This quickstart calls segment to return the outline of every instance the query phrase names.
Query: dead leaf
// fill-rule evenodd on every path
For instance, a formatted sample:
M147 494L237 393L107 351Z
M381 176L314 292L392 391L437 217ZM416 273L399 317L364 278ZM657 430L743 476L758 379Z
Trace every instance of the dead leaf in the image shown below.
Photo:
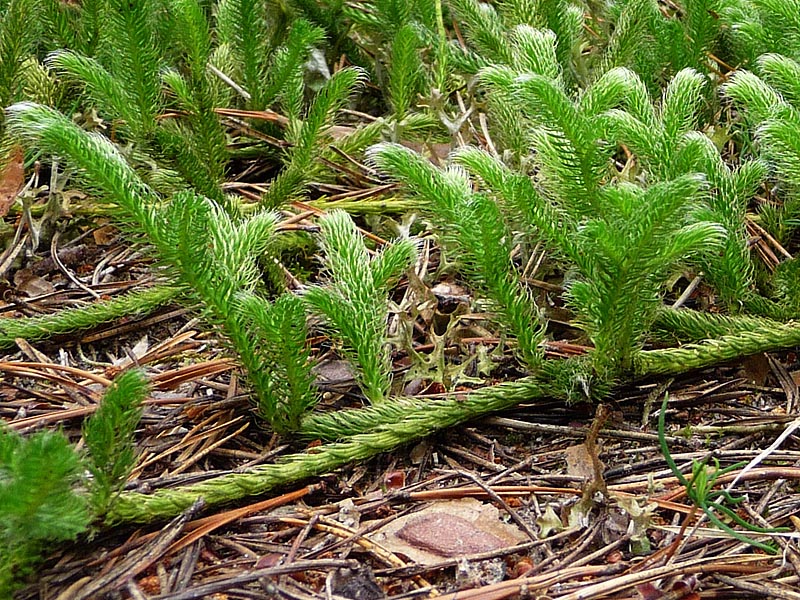
M420 549L425 550L444 557L450 557L487 552L505 547L503 540L481 529L465 519L444 511L438 511L419 516L405 524L396 534L399 538Z
M409 453L409 457L413 465L419 465L422 463L430 449L430 444L427 439L423 439L411 449Z
M350 362L343 360L326 360L315 365L312 369L312 371L316 378L316 385L332 386L339 385L351 386L355 381L355 372Z
M385 473L383 483L387 490L399 489L405 487L406 476L404 471L400 470L395 470Z
M26 295L31 298L52 293L56 290L53 284L39 276L33 275L30 269L21 269L14 274L14 283L17 288L17 294Z
M515 526L501 522L498 508L471 498L464 499L433 502L423 510L399 518L371 534L370 539L393 552L400 553L421 564L429 565L441 562L444 556L456 557L482 552L488 549L513 546L528 538Z
M768 377L771 373L769 361L765 352L747 357L741 361L741 367L740 365L741 375L749 382L757 386L764 386Z
M579 444L567 448L565 452L567 465L567 474L575 477L579 477L587 481L591 481L594 476L594 471L592 458L585 444Z
M106 225L94 230L92 233L95 243L99 246L110 246L117 238L118 231L113 225Z
M633 551L643 553L645 548L649 549L649 544L647 533L652 525L654 515L657 508L657 504L649 503L642 498L641 503L637 498L629 496L621 496L613 495L613 498L619 508L626 513L629 520L625 527L631 538Z
M9 154L8 160L0 172L0 217L5 216L15 201L18 193L24 187L24 154L22 146L16 144Z
M338 597L356 600L383 600L386 595L378 584L371 567L365 564L360 564L355 569L345 568L340 568L333 572L331 579L331 591Z

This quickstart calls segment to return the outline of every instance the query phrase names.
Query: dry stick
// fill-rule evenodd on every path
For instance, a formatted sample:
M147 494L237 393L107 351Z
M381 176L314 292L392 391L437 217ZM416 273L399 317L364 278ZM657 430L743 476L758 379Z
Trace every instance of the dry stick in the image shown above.
M0 362L0 372L9 372L22 376L45 379L51 382L57 381L64 385L71 385L86 393L90 393L99 402L99 393L94 392L78 383L48 375L37 369L49 367L54 370L60 370L84 377L106 387L112 383L109 379L77 368L47 363L12 363ZM154 388L165 390L171 389L188 380L192 381L204 376L212 376L232 369L234 365L229 359L217 359L176 369L150 378ZM73 419L85 417L94 413L98 407L98 402L89 406L53 411L40 415L35 415L5 423L9 428L19 431L26 431ZM192 397L180 397L176 398L148 398L143 402L147 405L168 405L183 404L196 399Z
M189 313L192 309L188 307L160 313L134 322L126 323L83 335L78 341L81 344L90 344L110 338L117 338L123 335L145 329L154 325L171 320ZM146 354L151 355L152 350ZM139 361L141 365L142 360L140 357Z
M744 556L726 557L705 557L680 564L674 564L630 574L584 587L580 590L561 596L557 596L552 600L587 600L604 596L612 592L618 592L632 587L638 584L656 580L666 576L672 576L676 574L686 574L701 573L707 570L711 564L715 570L727 570L726 567L731 567L734 572L740 572L741 562L762 562L764 557L760 555L755 555L749 558ZM734 564L728 565L726 560L732 560Z
M340 523L326 518L321 515L314 515L311 520L292 517L278 517L280 523L298 526L304 526L313 521L313 528L336 536L345 539L352 539L358 545L386 564L393 567L406 567L407 563L393 552L373 540L360 535L358 531Z
M466 486L457 488L450 488L397 494L390 496L392 500L403 502L408 501L424 501L454 499L469 497L489 497L483 488L472 486ZM566 488L530 485L522 486L493 486L492 491L500 497L510 497L534 494L569 495L580 496L583 492L578 488ZM682 513L688 513L692 511L693 507L660 498L652 498L648 500L664 509ZM630 498L636 498L642 496L619 490L614 486L609 486L611 496ZM798 478L800 478L800 469L798 469Z
M364 536L358 531L339 522L329 519L322 515L316 514L309 520L299 519L292 517L279 518L279 522L295 525L306 525L313 522L313 528L336 536L345 540L351 540L362 549L371 553L379 560L392 567L408 567L407 563L395 553L369 538ZM420 588L432 587L430 583L420 576L414 576L415 583Z
M580 533L580 527L573 527L534 542L527 542L495 550L472 554L467 557L469 561L477 563L482 561L514 554L523 554L537 547L574 536ZM401 578L430 572L456 566L465 558L457 557L430 564L414 564L404 567L396 567L376 569L374 574L380 577L391 576Z
M257 512L261 512L271 510L297 500L320 489L320 484L306 486L293 492L240 508L196 520L187 524L185 528L189 533L171 545L165 555L170 555L190 545L199 539L221 527Z
M61 411L51 412L41 415L36 415L5 423L11 429L20 432L26 432L39 429L63 421L86 417L96 412L98 405L94 405L71 409L66 409ZM174 405L187 403L196 399L193 397L181 397L179 398L158 398L154 399L150 398L146 399L142 404L149 405Z
M578 427L529 422L505 417L489 417L482 422L490 425L531 432L558 435L571 438L585 438L589 428L581 426ZM613 430L606 429L602 432L604 437L643 442L658 442L659 436L656 434L652 434L635 431ZM667 442L673 445L691 446L691 442L685 438L674 436L667 436Z
M758 594L762 597L768 598L769 597L780 600L800 600L800 592L794 591L776 583L762 583L733 578L720 574L714 574L713 577L721 582L726 584L733 588Z
M51 258L58 268L71 282L94 298L99 299L101 295L94 290L86 285L69 269L64 264L59 257L58 252L58 240L60 235L60 231L55 231L51 240L50 250Z

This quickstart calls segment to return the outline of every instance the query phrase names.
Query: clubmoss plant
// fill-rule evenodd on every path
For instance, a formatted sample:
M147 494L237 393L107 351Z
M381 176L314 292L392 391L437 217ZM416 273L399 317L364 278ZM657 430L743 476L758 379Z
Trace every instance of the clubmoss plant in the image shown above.
M94 327L119 318L147 314L159 307L176 300L185 291L180 286L170 285L164 285L129 293L106 301L94 303L88 306L66 309L54 314L25 318L5 318L0 321L0 347L12 347L18 338L33 341L57 335Z
M39 5L38 0L11 0L0 4L0 106L4 106L23 99L24 81L24 72L26 60L34 51L40 38L41 30L41 22L36 19L31 19L29 15L37 13Z
M401 123L416 102L417 94L421 92L424 81L423 65L419 57L421 43L417 34L411 25L405 24L397 30L392 43L389 77L389 94L394 113L395 123Z
M164 105L159 74L161 67L162 49L159 44L156 28L156 13L158 8L154 0L131 3L114 0L109 2L103 16L106 21L97 55L92 57L69 51L57 52L50 59L50 64L64 75L85 85L87 92L93 101L113 118L118 119L117 128L129 139L144 143L152 139L157 125L156 120Z
M251 325L252 318L243 312L236 298L253 292L259 283L258 259L266 253L275 228L276 216L268 212L255 213L245 220L236 221L219 205L212 200L187 191L176 194L165 204L142 182L123 158L106 139L85 132L53 110L30 104L9 108L12 130L22 135L34 137L40 146L65 156L113 200L133 231L146 234L164 262L173 269L175 275L205 306L211 319L222 325L250 375L265 417L283 414L273 406L271 372L274 356L262 345ZM289 425L276 419L273 423L277 430L286 431Z
M636 167L627 174L631 178L641 177L651 181L668 181L676 177L698 173L703 175L709 185L707 218L725 227L726 235L722 252L706 252L701 256L700 267L717 290L728 309L737 312L754 299L754 281L746 228L746 213L749 201L766 175L766 165L761 161L746 161L733 170L726 165L710 138L699 130L699 110L706 99L703 90L707 83L704 77L692 69L683 69L669 83L658 106L651 105L644 85L639 79L632 79L629 94L624 101L624 108L608 110L601 119L607 130L607 137L625 145L636 158Z
M371 156L375 163L400 181L415 195L429 200L426 214L438 231L447 251L454 256L472 283L493 302L500 318L517 340L522 364L534 370L544 356L540 345L544 338L543 326L532 298L514 271L510 256L512 235L495 203L484 195L473 192L466 172L456 167L444 171L437 169L422 157L401 146L385 144L372 149Z
M229 46L231 59L229 77L241 83L241 87L247 94L247 108L263 110L282 98L285 104L291 104L296 99L298 85L302 88L304 65L312 50L322 42L325 32L303 18L289 20L276 3L253 0L224 0L218 3L216 14L216 29L221 43ZM275 43L283 38L284 27L288 31L284 45Z
M32 573L42 554L53 544L73 540L88 529L93 519L104 516L121 490L135 462L133 435L142 413L142 402L147 392L147 382L138 371L127 371L119 376L105 393L97 410L85 424L83 431L87 452L83 457L61 432L40 431L25 437L4 428L0 429L0 553L0 596L10 598L14 589ZM90 480L85 480L85 468L93 475Z
M566 0L546 2L523 0L509 0L497 3L497 10L492 5L474 0L450 0L451 8L464 28L470 51L475 53L475 63L484 66L501 64L511 66L518 62L520 53L525 53L525 44L530 41L516 32L534 29L551 31L558 68L570 79L575 71L575 61L583 36L583 8L576 3ZM514 40L510 45L508 39Z
M720 19L726 28L727 50L725 58L732 64L752 68L760 56L767 53L777 53L796 60L800 58L800 3L796 0L727 0L721 4L719 12Z
M147 394L148 388L146 380L142 374L133 369L120 374L106 392L96 412L84 423L83 432L89 459L89 468L93 477L91 488L91 501L94 514L101 515L105 513L123 487L135 464L136 457L134 442L134 433L143 412L142 404Z
M332 211L320 220L322 242L330 281L327 285L308 287L303 296L305 302L316 312L324 317L334 335L342 340L344 353L358 369L356 377L363 392L370 403L379 404L388 397L391 384L391 355L386 338L388 315L387 294L391 285L413 262L416 256L415 244L409 239L398 240L371 259L363 240L351 218L342 211Z
M578 231L571 250L579 275L568 287L570 303L594 344L593 358L600 377L616 377L632 368L635 355L655 319L666 278L678 263L697 253L717 250L724 239L724 230L716 224L693 218L692 213L702 207L701 183L697 177L686 176L643 189L628 183L604 190L606 205L602 216L587 221Z
M251 323L255 330L254 338L259 347L265 376L259 380L261 386L258 402L259 413L279 431L294 432L300 428L300 421L316 404L318 397L312 386L314 379L312 371L313 363L307 344L307 314L302 300L297 295L286 292L270 304L252 293L242 293L236 300L243 318Z
M699 253L715 250L725 235L721 227L702 219L702 182L697 176L663 174L664 181L644 189L632 184L607 185L609 151L603 148L601 131L606 114L630 92L630 104L656 121L642 81L625 68L609 71L574 102L561 85L550 48L540 45L538 66L550 76L532 73L517 76L512 69L491 67L482 75L492 88L501 88L501 104L517 97L534 127L531 142L536 149L537 181L511 170L494 157L476 150L462 150L454 158L478 176L498 203L483 204L478 212L488 224L497 213L497 206L524 219L522 230L546 241L575 267L576 275L569 283L569 299L578 319L595 345L595 364L601 380L615 377L633 366L633 356L655 318L664 280L679 262ZM395 177L399 177L414 193L439 199L434 211L442 218L442 228L457 222L462 254L472 258L478 246L463 229L480 230L481 217L475 214L460 219L457 208L472 201L471 183L459 170L441 173L403 148L385 146L375 152L377 163ZM667 95L664 127L641 132L647 143L655 143L662 135L675 138L691 127L693 110L679 103L701 81L688 70ZM515 334L531 330L531 311L512 310L503 314ZM493 269L483 261L475 271L485 278ZM509 307L510 294L494 294ZM495 227L494 244L506 237ZM496 263L502 252L498 249L491 262ZM685 92L681 90L683 78L688 79ZM515 275L507 270L505 276L513 280ZM519 343L524 350L532 345Z
M86 497L78 492L78 484L82 477L83 465L79 455L61 432L43 431L24 437L3 427L0 431L0 596L10 598L20 582L32 574L43 553L53 544L74 539L88 527L92 517Z
M287 130L287 140L293 145L287 153L285 169L271 182L268 192L261 198L261 204L266 207L277 208L296 198L319 169L316 160L320 157L337 113L345 104L357 85L364 81L364 72L356 68L345 68L334 74L317 94L306 112L302 114L302 96L295 94L293 99L287 103L289 122Z
M744 110L748 124L755 128L755 136L759 153L768 164L775 169L777 175L785 187L782 203L762 206L761 214L765 225L778 240L784 243L788 241L800 215L800 146L797 141L800 130L800 90L796 78L800 72L800 64L789 58L769 53L759 58L758 65L762 77L748 71L741 71L735 74L724 88L725 93L732 98L735 104Z
M636 83L636 75L625 69L611 70L576 98L571 97L558 74L549 48L542 44L537 62L543 72L520 73L515 69L503 67L490 67L482 71L480 76L489 94L495 95L495 109L501 116L499 122L505 127L515 127L506 118L515 114L525 125L526 136L521 138L512 131L505 130L502 137L516 145L509 148L519 160L519 166L524 174L536 167L539 187L549 198L572 198L572 203L562 203L576 214L586 214L596 208L601 185L610 175L610 157L613 150L604 139L599 122L601 114L617 106ZM532 147L536 149L535 153L529 152Z
M646 88L639 78L631 78L630 92L624 102L626 110L612 109L604 114L603 121L607 126L609 138L625 144L636 157L646 176L654 181L667 181L675 177L694 172L698 140L690 134L696 130L698 123L698 111L704 99L702 92L706 82L702 75L690 68L679 72L667 85L660 104L657 108L651 104Z

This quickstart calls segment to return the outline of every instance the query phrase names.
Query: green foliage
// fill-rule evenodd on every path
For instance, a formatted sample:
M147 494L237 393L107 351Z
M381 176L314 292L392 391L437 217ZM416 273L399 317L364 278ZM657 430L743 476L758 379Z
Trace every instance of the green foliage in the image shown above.
M631 78L630 93L625 101L625 110L610 110L604 116L603 121L609 127L609 137L623 143L635 154L648 178L654 181L666 181L678 176L695 172L695 156L697 152L697 138L690 135L698 125L698 111L704 98L702 92L705 81L704 77L690 68L679 72L668 84L660 104L657 108L651 105L644 85L637 79Z
M269 346L272 338L258 339L258 330L251 327L254 318L242 309L237 299L242 295L253 293L260 280L258 261L267 251L273 235L276 218L272 213L260 212L238 222L212 200L188 191L179 192L164 206L141 181L110 142L96 134L88 134L50 108L20 103L9 110L11 130L16 134L36 141L41 148L59 154L84 173L107 197L115 202L133 230L146 234L164 262L171 267L177 279L187 285L187 290L202 301L213 320L221 323L249 374L265 416L277 419L272 423L277 430L288 431L290 424L282 421L283 415L275 406L275 382L271 379L274 368L300 373L292 386L303 385L303 374L296 367L274 366L275 355L283 351ZM299 393L291 397L305 398L303 407L310 403L306 395ZM297 419L289 409L289 422ZM242 305L252 308L253 302Z
M240 313L237 299L239 295L253 292L259 281L258 259L266 252L274 231L276 217L270 213L259 213L245 221L237 222L231 219L223 209L212 201L190 192L183 192L176 195L161 216L163 225L154 240L164 261L173 266L176 277L187 284L207 308L210 317L221 324L245 367L259 399L266 397L270 391L269 369L265 368L266 360L258 340L247 319Z
M256 331L261 353L263 357L261 366L266 376L262 379L264 386L258 398L260 414L279 431L294 432L300 428L300 420L317 403L317 397L312 386L314 379L312 371L313 364L306 342L307 332L305 307L301 299L290 293L284 293L270 305L253 294L243 294L236 300L242 316L251 322Z
M9 347L14 345L16 339L21 338L31 341L48 338L56 335L89 328L124 317L147 313L174 300L184 291L181 287L170 284L133 292L107 301L93 304L87 307L77 307L63 310L58 313L26 318L3 319L0 323L0 347Z
M666 9L655 0L627 0L613 4L604 17L614 25L600 58L599 74L612 67L628 67L637 73L651 91L656 91L664 80L686 68L706 71L709 62L707 54L715 50L722 33L722 24L717 13L727 4L727 0L685 0L671 4Z
M41 155L56 155L133 236L148 240L179 293L199 303L209 322L223 330L247 372L258 410L277 432L357 439L265 469L271 485L370 455L445 426L543 394L571 401L602 396L626 374L673 373L751 352L797 343L797 327L763 318L665 310L667 281L701 272L729 313L755 313L780 319L800 313L797 260L783 261L772 276L750 257L748 220L757 220L795 253L800 219L800 44L797 0L494 0L371 0L354 4L338 0L169 0L121 1L0 0L0 102L15 102L3 127ZM362 149L383 139L404 144L381 144L371 151L374 162L401 183L407 196L390 207L418 209L437 237L446 260L453 259L480 302L489 301L501 337L513 336L517 358L533 377L461 398L392 399L387 298L395 281L415 258L415 245L405 238L373 254L347 214L336 211L319 219L327 280L296 295L284 291L286 273L297 266L290 253L299 234L279 234L277 209L348 179L362 185L377 174L361 162ZM119 380L85 430L93 477L89 505L114 517L121 486L134 463L131 445L143 383L127 373ZM317 402L307 326L309 308L321 319L337 349L352 362L369 409L344 415L307 415ZM76 311L0 326L0 343L93 325L129 310L146 310L173 297L163 289ZM548 311L566 306L593 349L586 357L550 360L544 354ZM234 491L218 480L185 492L166 490L153 500L155 514L164 515L205 493L213 504L266 485L238 474ZM316 203L378 213L387 202L366 189ZM714 496L711 486L718 474L702 466L695 473L697 495L717 514L734 499ZM224 190L254 183L266 172L271 178L259 205L241 205ZM540 278L563 277L563 295L554 287L532 294L522 277L534 263ZM712 55L728 45L727 60L748 66L731 76L720 111L717 92L728 68ZM689 344L655 350L642 349L665 329ZM443 168L439 145L447 136L458 147ZM41 548L23 547L15 569ZM377 116L359 130L348 127L366 114ZM124 502L118 515L142 515ZM371 84L355 99L368 72Z
M394 109L394 117L397 122L401 122L414 104L416 95L420 91L423 73L422 66L419 56L419 41L413 26L405 25L398 29L393 41L389 77L389 91L390 99Z
M724 247L720 253L706 253L702 256L701 266L729 309L738 312L753 295L753 272L745 226L747 205L766 174L765 164L759 161L746 162L734 169L728 168L708 136L696 130L699 125L699 109L703 106L705 78L692 69L683 69L669 83L658 106L651 105L644 84L634 80L622 109L614 109L605 113L602 118L608 137L624 144L636 156L637 168L628 175L655 181L668 181L674 178L695 173L702 173L710 184L709 207L704 217L723 226L726 232Z
M783 314L787 315L793 318L800 314L800 280L800 262L797 258L793 258L780 263L777 267L771 282L773 295L775 299L783 310Z
M258 294L261 276L258 260L269 256L277 217L269 212L255 213L245 220L234 221L218 204L188 191L176 195L161 215L163 227L155 239L163 260L174 267L175 276L187 285L207 309L211 319L221 324L247 372L254 389L260 413L277 432L286 433L296 430L300 417L317 401L312 389L311 363L305 345L305 314L299 301L289 295L282 296L271 305Z
M737 72L723 90L744 111L746 123L755 129L756 147L760 155L774 171L783 187L782 202L762 205L760 216L766 229L777 239L783 243L788 243L800 217L800 89L796 78L800 72L800 64L789 58L769 53L758 59L758 66L762 76L746 71Z
M287 138L292 144L287 157L285 169L271 182L269 190L262 198L262 204L267 207L276 208L289 202L302 192L305 186L320 169L314 161L322 154L329 129L333 126L337 112L343 107L359 83L363 81L364 73L357 68L345 68L334 74L326 83L315 97L303 118L298 114L290 113L289 127L287 131Z
M627 94L634 93L638 79L627 69L613 69L601 77L578 98L574 100L567 93L560 78L554 75L552 60L539 60L540 65L550 65L546 73L528 73L520 75L505 67L489 67L480 74L491 94L495 94L496 110L502 115L499 120L504 126L504 139L514 140L511 149L518 155L523 172L535 165L540 189L550 199L570 199L569 203L564 202L564 208L579 216L596 210L601 184L609 176L611 148L604 140L600 120L602 113L618 105ZM528 149L531 145L536 151L531 157ZM520 130L528 132L522 137L518 134ZM518 126L521 119L525 127ZM512 116L517 125L510 121Z
M757 297L754 278L754 268L749 249L749 237L746 227L748 203L767 174L766 164L758 160L747 161L732 169L726 165L707 137L698 138L702 143L698 145L696 157L698 171L705 174L711 186L709 198L709 212L706 217L725 228L726 235L721 253L705 253L699 263L708 280L718 292L723 302L731 313L740 312L746 306L758 313L753 304Z
M467 39L474 50L481 57L484 64L491 63L510 64L512 60L512 54L506 42L506 28L500 16L491 4L480 2L476 0L451 0L450 5L452 10L459 20Z
M147 394L148 388L147 382L142 374L133 369L120 374L106 392L96 412L84 423L83 434L90 460L89 468L93 476L91 490L92 502L95 514L104 514L125 483L135 464L134 433L143 412L142 404Z
M597 371L602 375L613 376L632 368L634 356L656 316L664 283L669 273L678 263L699 252L717 250L724 238L724 230L716 224L695 220L692 213L701 208L700 182L697 177L684 176L668 182L656 184L644 190L633 185L625 184L604 190L604 210L601 216L588 220L579 230L569 251L580 275L568 288L570 302L594 344L593 355Z
M510 255L512 236L497 205L483 194L473 194L466 172L455 167L441 172L420 156L398 145L382 145L372 149L372 159L383 169L399 180L415 195L430 200L425 213L437 230L446 249L456 260L470 281L493 301L502 321L517 339L520 357L525 365L532 369L538 366L542 358L543 325L539 321L537 308L512 266Z
M24 98L22 94L24 85L24 67L26 58L33 52L38 41L41 30L41 23L36 19L32 19L31 15L37 14L40 9L38 0L10 0L0 5L0 108Z
M105 24L105 11L107 3L103 0L83 0L79 3L67 2L59 0L44 0L39 7L42 20L45 26L45 35L43 41L48 51L63 49L71 49L87 56L95 56L100 42L101 34Z
M79 457L64 435L59 432L39 432L25 438L2 427L0 431L0 597L9 598L20 580L32 574L41 552L47 549L48 544L74 539L89 526L90 514L85 498L77 492L76 485L81 477L83 466Z
M391 356L386 336L388 316L387 293L390 286L413 261L416 255L415 245L409 240L399 240L372 258L350 217L342 211L332 211L320 220L322 243L326 257L326 266L330 279L328 285L308 287L303 297L307 304L325 319L335 336L343 342L343 352L358 369L356 377L365 396L372 403L379 403L387 398L391 384Z
M175 34L174 56L181 63L179 68L166 68L166 51L162 48L157 23L162 8L157 2L127 3L109 3L103 13L108 22L96 58L68 50L54 53L47 62L62 75L85 86L86 93L104 115L115 119L115 127L125 138L136 143L142 163L148 162L147 154L153 154L159 159L171 161L182 177L203 193L224 203L221 186L228 157L224 132L214 111L215 98L206 70L212 52L212 37L205 14L196 0L174 0L168 5ZM158 120L169 99L162 88L162 80L176 100L178 108L187 114L183 119Z
M311 125L301 128L305 105L307 61L312 51L324 41L323 30L302 19L291 19L276 4L242 0L220 1L215 9L214 32L208 10L197 0L149 0L132 3L115 1L99 7L91 1L76 16L51 6L52 27L77 31L100 18L104 21L96 46L76 43L52 54L47 61L62 77L83 87L88 99L98 107L101 116L113 121L114 134L135 145L126 156L151 184L175 192L175 172L194 190L233 210L221 189L229 159L225 132L215 109L231 99L228 90L221 90L219 78L210 69L211 64L225 81L241 81L248 108L261 110L279 104L290 119L290 143L299 145L297 161L277 185L270 206L277 206L302 190L307 179L300 175L312 166L323 131L333 123L329 112L340 107L348 93L340 94L337 85L352 78L350 69L330 80L315 104L323 113L316 115L312 106L308 114Z
M227 74L235 78L241 77L243 87L249 96L248 107L258 110L271 106L280 96L296 94L298 85L302 87L303 65L312 49L322 41L324 34L322 30L303 19L294 19L289 27L285 43L280 45L283 36L281 29L287 25L286 20L274 4L252 0L222 0L217 7L217 30L221 43L229 46L232 52L234 71Z
M727 0L723 5L720 14L728 29L728 47L731 55L729 61L751 68L760 56L766 53L778 53L793 59L800 59L800 3L796 0Z
M111 85L106 86L108 90L115 84L118 88L116 93L127 101L130 114L112 112L113 117L119 115L138 140L147 140L152 134L156 126L156 119L163 106L159 73L162 66L163 51L157 29L157 21L160 8L158 0L143 0L139 2L129 2L125 0L112 0L107 2L103 15L104 21L97 55L99 63L111 77ZM76 71L69 74L80 76L89 72ZM95 66L94 70L102 79L102 72ZM95 87L89 79L90 90ZM121 108L116 102L114 108Z
M655 52L656 42L654 31L661 16L656 2L652 0L630 0L614 5L609 9L609 19L613 24L613 33L609 35L603 55L600 69L601 71L616 67L629 67L638 73L644 73L652 80L659 75L662 58Z
M179 172L200 192L222 204L227 203L221 189L229 156L226 147L227 142L224 130L214 110L217 98L207 72L212 50L212 33L202 8L197 0L172 0L171 4L177 35L177 44L185 64L185 75L174 69L165 70L162 74L162 79L176 98L178 106L188 115L183 120L166 120L166 125L157 132L157 137L164 148L177 164Z
M143 231L152 238L158 239L160 230L157 214L158 197L144 184L113 144L99 134L85 132L63 115L50 108L30 103L19 103L7 109L9 132L19 139L34 143L43 151L64 157L81 172L90 187L100 192L100 197L119 206L121 219L130 223L139 231Z
M726 230L709 220L699 177L685 174L697 172L688 158L682 164L670 154L681 148L693 127L702 79L689 69L679 74L668 88L658 114L652 106L643 83L628 69L613 69L600 78L576 100L570 98L561 83L550 45L530 45L530 56L542 59L527 66L545 72L518 76L506 66L485 69L482 76L498 94L498 102L510 116L513 100L531 124L530 144L535 148L536 180L513 171L484 152L466 149L454 157L480 179L495 201L474 193L464 173L456 169L440 172L420 158L401 148L382 147L374 154L380 166L405 183L414 193L432 199L432 212L439 220L444 241L458 248L458 256L466 256L470 278L481 282L490 297L504 307L503 318L518 338L527 363L535 364L535 345L543 333L531 334L535 312L511 300L521 295L511 292L514 275L502 264L509 251L510 234L497 207L504 209L508 220L530 235L540 236L575 269L567 289L570 305L595 346L592 356L601 381L632 369L634 356L655 319L665 279L681 261L719 249ZM610 151L604 147L602 129L611 122L612 137L628 141L645 163L645 172L657 182L645 189L632 184L607 185ZM737 258L745 265L740 288L748 286L747 265L740 252ZM630 113L612 109L625 99ZM735 226L740 233L743 225L740 209ZM740 236L731 252L745 247ZM743 194L750 188L742 182Z
M579 67L581 51L584 45L584 10L583 3L570 0L504 0L498 3L498 10L508 28L517 28L521 25L539 29L552 31L556 40L555 50L558 62L563 72L573 77L578 77L576 72Z
M159 110L158 97L152 98L153 103L145 102L143 106L137 103L134 95L136 90L128 90L125 85L126 79L121 75L110 71L96 59L68 51L63 51L50 56L48 64L64 76L81 82L86 86L86 90L90 97L105 113L118 118L120 128L134 139L147 140L155 127L155 117ZM156 75L155 71L150 75Z
M728 0L684 0L680 5L680 14L673 22L679 23L679 34L683 34L684 43L678 46L680 53L672 62L673 68L681 68L688 67L696 69L702 68L708 64L707 53L715 50L721 34L721 24L718 12L727 5Z

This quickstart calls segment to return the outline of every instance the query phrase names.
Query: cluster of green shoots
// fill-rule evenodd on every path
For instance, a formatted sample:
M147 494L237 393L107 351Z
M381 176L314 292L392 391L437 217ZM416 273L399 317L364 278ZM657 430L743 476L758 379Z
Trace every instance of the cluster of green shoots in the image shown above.
M141 373L131 370L119 375L83 428L85 451L79 453L62 432L40 431L25 437L6 428L0 429L0 540L0 596L10 598L19 580L33 573L41 554L50 544L74 539L88 529L94 520L104 515L121 491L135 464L134 434L142 413L147 390L146 380Z
M146 240L173 280L169 288L138 292L103 305L0 326L0 343L85 327L179 298L200 304L207 320L221 329L247 373L258 412L277 433L350 440L264 471L260 490L396 446L469 418L544 394L571 400L600 397L624 377L682 371L744 354L798 343L798 331L782 322L800 315L798 261L787 259L771 270L750 257L748 221L753 220L787 246L800 223L800 14L796 0L690 0L662 5L655 0L585 1L373 0L356 7L336 1L174 0L108 1L0 0L0 90L2 150L22 142L33 157L57 157L112 213L130 235ZM282 258L309 238L282 230L280 210L309 195L310 185L334 182L366 149L367 172L399 181L402 197L387 201L386 212L413 206L470 289L485 303L527 377L501 390L475 392L468 401L423 402L394 394L388 294L416 259L417 243L407 236L378 249L368 244L350 214L334 209L318 220L322 274L317 283L288 290ZM59 434L3 435L0 456L2 535L10 541L7 573L23 572L44 539L71 539L93 518L147 521L203 495L217 502L232 500L212 488L166 491L140 506L120 490L133 462L130 446L143 389L132 376L119 382L84 430L89 458L77 455ZM308 326L319 327L351 364L365 408L330 415L311 413L318 400ZM549 303L530 290L523 272L539 252L550 274L563 274L563 300L591 351L573 360L548 360ZM664 298L678 275L704 278L727 316L665 308ZM282 167L255 204L244 204L225 180L235 164L268 160ZM358 93L384 116L356 129L337 125ZM410 147L445 141L458 147L441 167ZM58 456L53 483L32 467L49 453ZM88 461L92 476L89 494L77 494L81 465ZM665 331L690 345L652 350ZM769 181L777 197L754 208L753 197ZM58 532L44 517L54 513L72 515ZM41 534L23 535L26 520L42 519ZM366 80L377 89L378 99L364 93ZM730 64L741 66L732 76L719 73ZM735 165L722 151L740 149ZM170 493L171 509L155 507ZM328 68L345 55L350 66ZM52 487L52 496L29 491Z

